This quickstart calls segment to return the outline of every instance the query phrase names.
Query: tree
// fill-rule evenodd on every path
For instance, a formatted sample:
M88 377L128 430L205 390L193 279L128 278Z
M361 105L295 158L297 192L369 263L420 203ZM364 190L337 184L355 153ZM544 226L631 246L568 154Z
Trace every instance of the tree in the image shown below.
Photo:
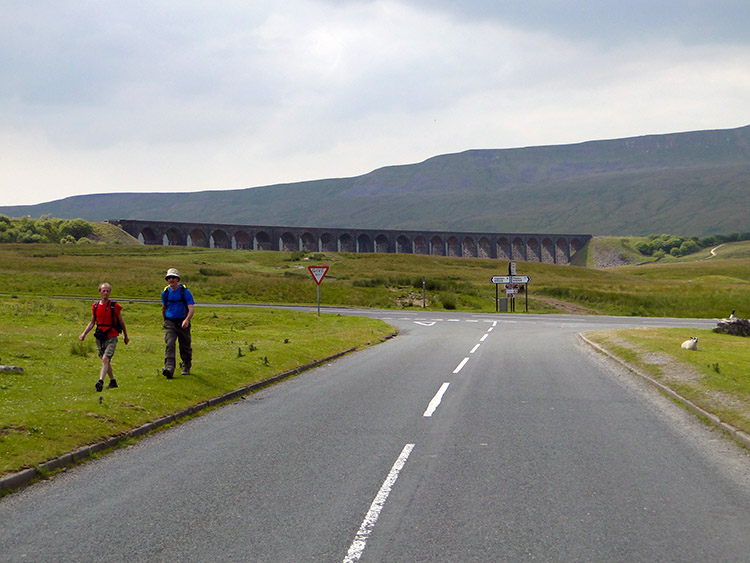
M76 219L64 221L61 226L59 232L61 236L70 235L77 240L83 237L86 237L93 232L93 225L85 220L79 218Z
M644 241L636 243L635 247L638 252L644 255L648 256L653 255L654 249L651 243Z
M699 245L693 240L689 239L686 240L680 245L679 250L681 256L687 255L698 251L700 249Z

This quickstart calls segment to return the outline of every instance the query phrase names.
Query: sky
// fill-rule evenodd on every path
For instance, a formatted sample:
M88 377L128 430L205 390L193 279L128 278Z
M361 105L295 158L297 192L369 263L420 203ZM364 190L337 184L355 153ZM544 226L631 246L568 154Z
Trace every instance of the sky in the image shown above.
M384 166L420 162L433 156L473 149L552 145L662 133L739 127L750 124L750 3L746 0L229 0L0 0L0 206L35 204L83 194L119 192L182 192L245 188L317 179L357 176Z

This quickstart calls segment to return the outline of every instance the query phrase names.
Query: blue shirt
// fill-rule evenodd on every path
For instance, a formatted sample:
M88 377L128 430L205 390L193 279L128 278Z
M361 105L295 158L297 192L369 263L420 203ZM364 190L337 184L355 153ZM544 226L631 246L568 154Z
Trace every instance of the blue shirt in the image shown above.
M173 321L182 320L187 317L188 312L187 305L194 305L194 299L189 289L181 285L176 290L172 290L169 285L162 294L162 304L165 304L166 297L166 305L165 318ZM185 303L183 303L182 296L182 287L184 287L184 293Z

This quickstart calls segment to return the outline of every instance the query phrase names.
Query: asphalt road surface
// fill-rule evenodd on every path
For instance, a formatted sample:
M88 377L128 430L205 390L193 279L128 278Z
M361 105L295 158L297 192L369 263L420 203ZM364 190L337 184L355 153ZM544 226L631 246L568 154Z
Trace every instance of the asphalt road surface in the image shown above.
M681 326L711 328L713 321L561 316L366 312L400 328L399 337L301 375L0 500L0 561L255 561L260 562L429 561L748 561L750 557L750 460L746 452L581 343L575 334L589 329L624 326Z

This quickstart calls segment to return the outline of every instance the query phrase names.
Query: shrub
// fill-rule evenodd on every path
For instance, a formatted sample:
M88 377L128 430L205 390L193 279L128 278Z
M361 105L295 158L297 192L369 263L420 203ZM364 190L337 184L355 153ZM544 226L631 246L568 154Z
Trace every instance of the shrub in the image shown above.
M222 277L231 276L231 273L223 270L217 269L200 267L199 272L200 274L208 277L212 276L217 277Z
M457 306L457 298L455 294L451 293L442 293L440 296L440 300L445 310L455 310Z
M679 251L682 256L696 252L700 249L697 243L694 240L690 239L683 242L680 246Z
M79 218L77 219L64 221L61 226L59 232L61 236L67 235L71 235L74 239L78 240L93 233L93 225L85 220Z

